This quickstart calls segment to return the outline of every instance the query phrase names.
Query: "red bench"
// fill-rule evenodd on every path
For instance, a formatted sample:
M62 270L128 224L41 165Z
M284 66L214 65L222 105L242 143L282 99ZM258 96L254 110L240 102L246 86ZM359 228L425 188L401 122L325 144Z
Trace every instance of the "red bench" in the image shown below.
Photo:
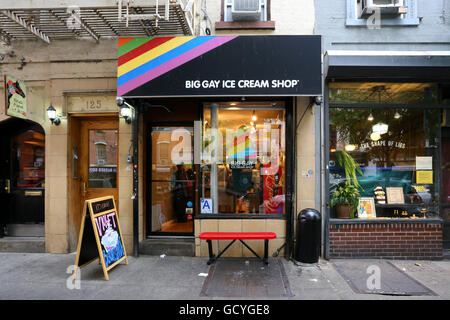
M208 245L209 255L209 259L207 263L209 265L216 260L237 240L238 240L247 248L257 257L262 260L266 264L268 264L268 240L276 238L276 233L272 232L204 232L199 235L200 239L207 241ZM242 240L264 240L264 258L262 258ZM218 253L217 258L213 253L212 244L211 240L232 240L223 250Z

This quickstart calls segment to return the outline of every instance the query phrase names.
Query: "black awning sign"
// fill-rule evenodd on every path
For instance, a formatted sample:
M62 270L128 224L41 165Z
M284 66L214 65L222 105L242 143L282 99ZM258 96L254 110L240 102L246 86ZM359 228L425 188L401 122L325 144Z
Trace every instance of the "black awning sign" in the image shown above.
M296 79L292 80L246 80L240 79L242 80L185 80L185 88L188 89L192 88L199 89L201 88L206 89L217 89L221 88L228 89L244 88L248 89L261 88L293 88L301 85L301 80Z
M283 36L211 36L189 37L170 37L119 39L118 77L117 95L125 97L203 96L305 96L322 95L322 73L321 36Z

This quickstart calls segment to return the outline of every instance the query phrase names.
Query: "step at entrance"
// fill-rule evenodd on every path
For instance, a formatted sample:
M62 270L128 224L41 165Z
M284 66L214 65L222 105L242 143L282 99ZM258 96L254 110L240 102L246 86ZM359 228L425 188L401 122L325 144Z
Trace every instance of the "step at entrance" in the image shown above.
M164 254L170 256L195 256L195 239L188 238L190 239L146 239L140 242L139 249L139 254L150 255L160 255Z
M28 253L45 253L45 242L44 237L12 237L8 236L0 239L0 252L7 252Z

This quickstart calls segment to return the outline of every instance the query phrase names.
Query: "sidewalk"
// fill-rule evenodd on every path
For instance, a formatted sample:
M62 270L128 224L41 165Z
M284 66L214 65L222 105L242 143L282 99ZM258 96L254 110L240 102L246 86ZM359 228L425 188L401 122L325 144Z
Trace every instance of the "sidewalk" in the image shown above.
M93 299L136 300L207 300L228 299L224 297L205 297L200 295L202 288L210 267L206 264L207 258L191 257L152 256L128 257L129 265L121 264L109 271L110 281L105 281L101 266L94 262L81 269L81 277L80 288L69 289L66 282L71 279L71 274L65 272L75 262L75 254L0 253L0 300L89 300ZM293 296L285 299L298 300L407 300L415 299L426 300L450 299L450 260L434 261L391 261L397 268L434 292L437 296L394 296L375 294L364 294L356 293L336 270L332 261L321 260L318 264L299 266L283 258L271 258L268 263L276 263L275 259L281 259ZM353 265L359 261L367 264L368 260L349 260ZM377 260L372 260L373 264L377 264Z

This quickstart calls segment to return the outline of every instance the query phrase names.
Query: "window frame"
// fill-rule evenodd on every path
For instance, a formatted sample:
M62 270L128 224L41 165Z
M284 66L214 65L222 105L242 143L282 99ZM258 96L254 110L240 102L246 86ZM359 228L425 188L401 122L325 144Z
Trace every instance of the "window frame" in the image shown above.
M286 148L285 161L285 182L286 186L285 195L285 212L282 214L256 214L250 213L246 214L238 213L198 213L195 217L196 220L207 219L227 219L231 220L236 219L264 219L287 220L287 229L285 230L292 232L291 227L291 220L294 215L294 211L295 207L294 202L294 182L295 178L294 171L294 150L291 148ZM285 141L286 145L294 145L295 137L293 130L294 122L293 118L294 108L294 101L290 99L280 99L275 101L284 102L285 118ZM204 114L204 106L212 102L204 101L201 111L200 120L203 124L204 120L203 116ZM199 179L199 189L202 189L202 179ZM225 101L233 101L228 99Z
M107 161L106 150L107 143L104 141L96 141L94 143L96 151L96 164L99 165L105 165Z
M225 21L225 14L226 0L221 0L221 8L220 21L215 23L215 30L236 30L243 29L254 30L258 29L275 30L275 21L271 21L271 0L266 0L265 6L266 16L266 21Z
M418 0L404 0L405 3L404 6L408 7L408 13L403 16L405 17L389 18L385 18L381 19L380 27L387 26L417 26L420 24L420 20L418 16ZM359 18L357 15L357 0L346 0L346 27L367 27L368 18Z
M330 90L329 85L329 81L325 81L325 87L324 104L325 108L324 113L324 123L325 129L324 136L325 140L324 147L325 178L324 176L325 190L328 190L330 186L329 168L330 154L329 150L330 148L330 109L335 108L363 108L382 109L386 108L397 109L405 106L410 109L422 108L437 109L449 109L449 106L440 103L435 105L421 104L408 105L402 104L382 104L346 103L336 103L330 102L329 95ZM348 224L365 222L376 223L426 223L440 221L442 220L442 204L439 205L439 212L438 216L418 219L360 219L352 219L344 220L331 217L330 194L329 192L324 192L322 200L324 207L325 228L326 256L330 255L329 248L329 227L333 224ZM374 79L362 79L356 82L374 82ZM348 81L345 79L335 79L335 83ZM439 172L439 181L435 182L440 185L442 172ZM387 79L382 79L379 81L390 82L397 82ZM414 81L409 82L421 82L418 78ZM404 83L408 83L408 81L404 81Z

